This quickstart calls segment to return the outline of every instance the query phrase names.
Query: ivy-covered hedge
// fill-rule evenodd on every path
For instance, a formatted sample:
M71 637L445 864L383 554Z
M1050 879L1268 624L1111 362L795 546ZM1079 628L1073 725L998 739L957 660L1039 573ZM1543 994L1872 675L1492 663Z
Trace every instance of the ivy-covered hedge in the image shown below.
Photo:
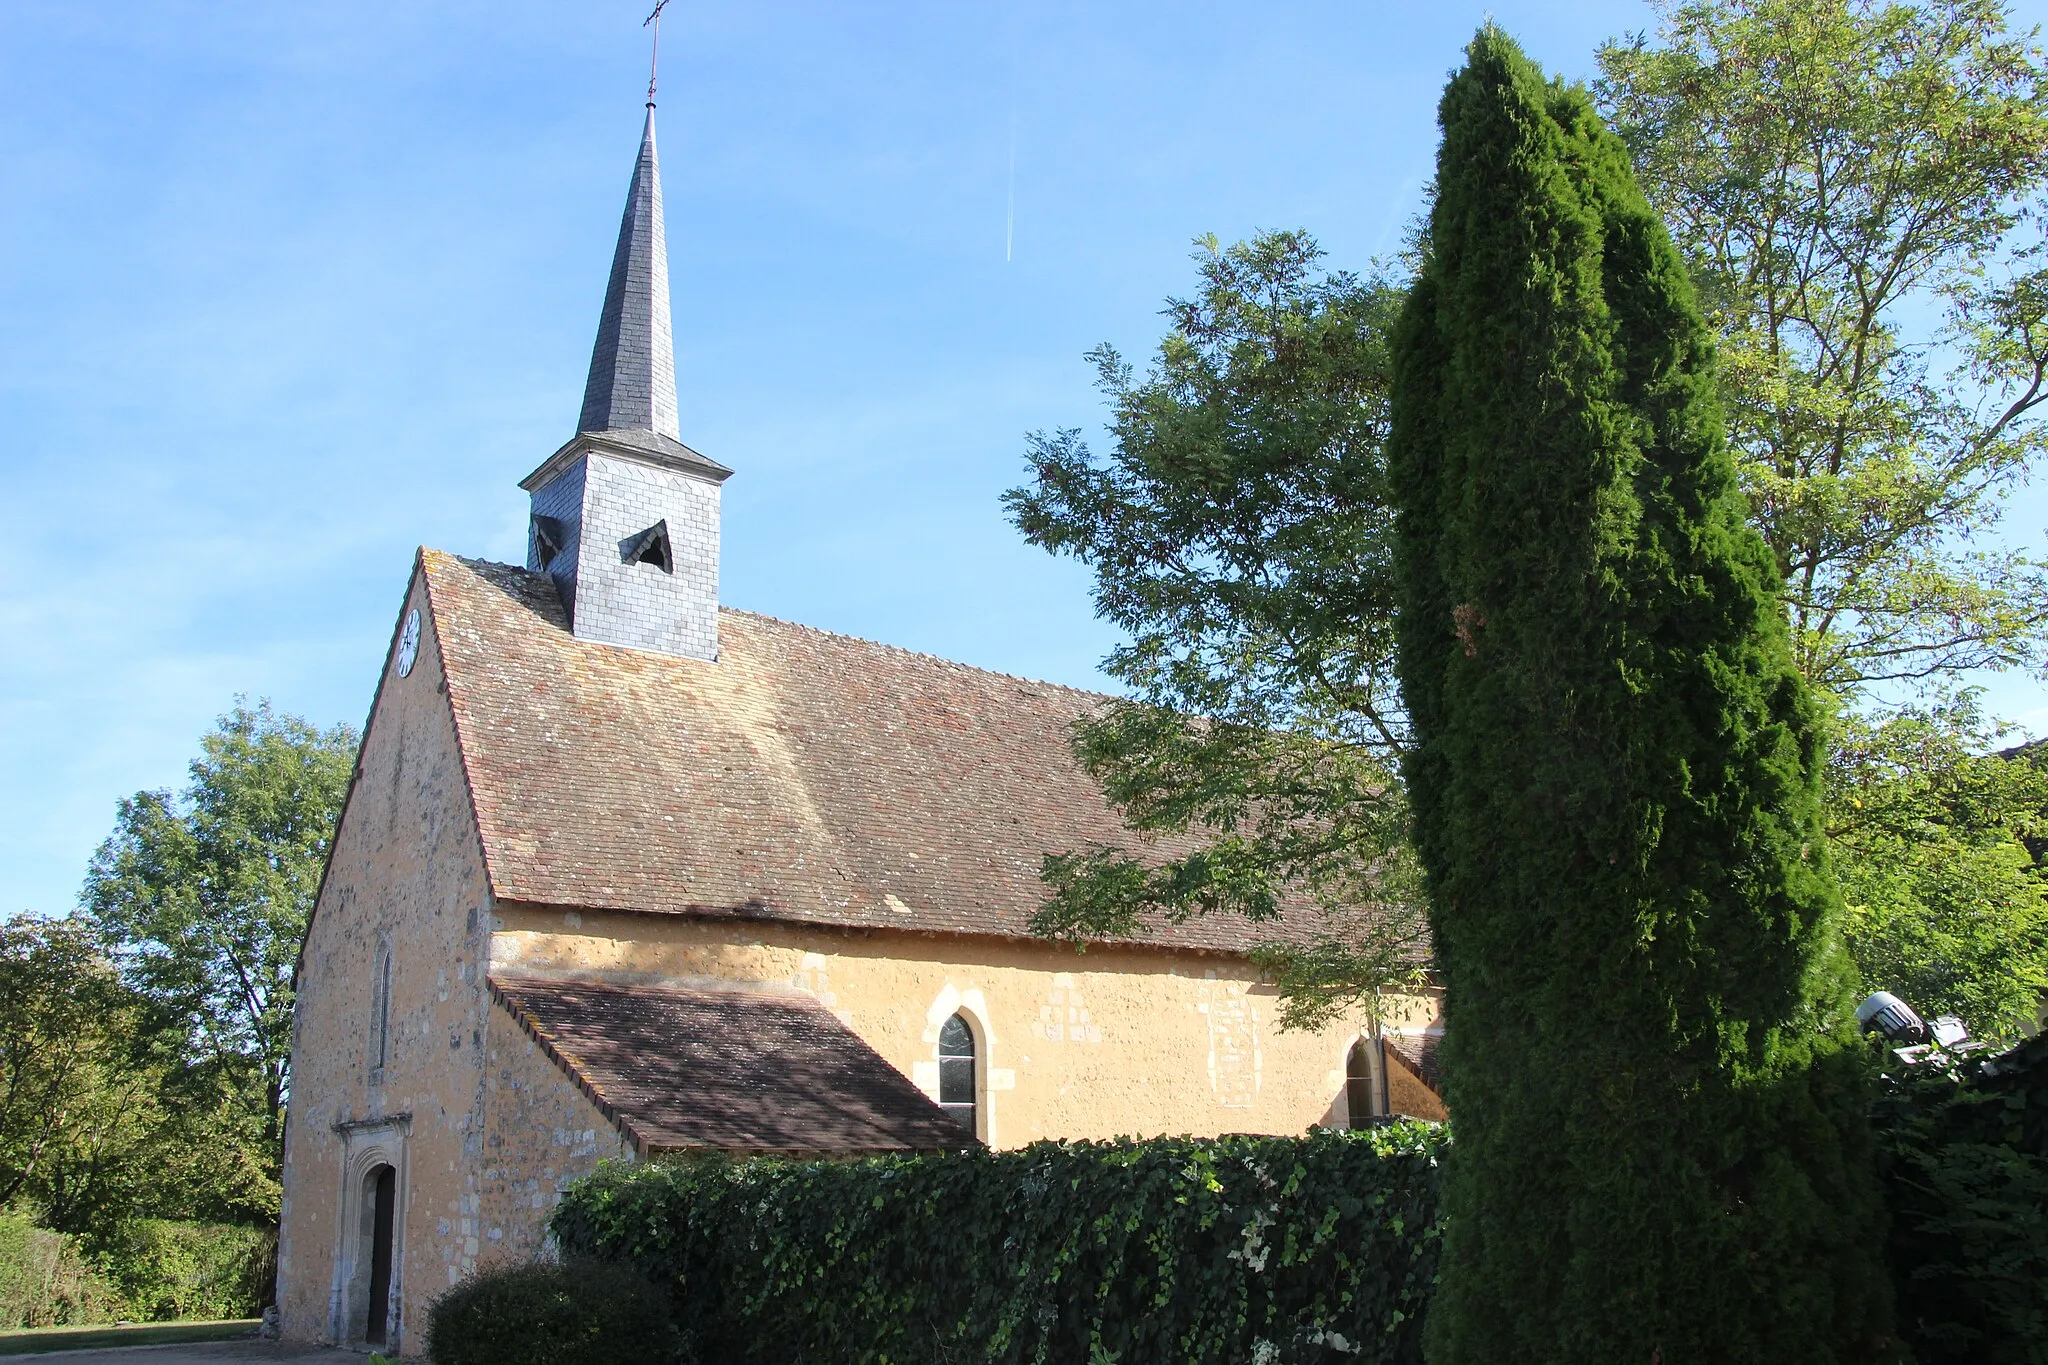
M678 1321L705 1360L902 1363L966 1360L997 1362L1417 1362L1419 1326L1434 1280L1441 1231L1436 1216L1438 1128L1406 1123L1361 1133L1321 1131L1304 1138L1241 1137L1037 1144L1022 1150L827 1162L693 1160L636 1165L609 1163L568 1193L552 1224L565 1252L620 1260L673 1291Z
M1953 1068L1931 1062L1887 1075L1877 1114L1881 1159L1893 1221L1890 1244L1899 1322L1921 1365L2048 1365L2048 1034L2024 1042L1999 1057L1974 1059Z

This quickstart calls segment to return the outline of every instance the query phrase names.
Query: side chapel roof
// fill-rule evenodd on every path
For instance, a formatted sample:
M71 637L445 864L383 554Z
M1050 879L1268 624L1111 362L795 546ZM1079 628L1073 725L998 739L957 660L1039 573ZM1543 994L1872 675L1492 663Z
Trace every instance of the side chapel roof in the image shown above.
M726 916L865 928L1022 937L1044 898L1042 856L1095 844L1132 846L1133 838L1071 755L1072 725L1106 701L1102 696L992 672L723 608L715 664L575 639L552 581L541 573L424 550L420 564L494 896L505 900L612 910ZM1241 954L1260 941L1307 938L1314 927L1297 914L1270 924L1221 915L1147 927L1138 942Z
M744 990L709 990L490 977L490 992L644 1153L706 1148L743 1152L798 1154L949 1150L980 1145L974 1137L820 1004L809 997Z

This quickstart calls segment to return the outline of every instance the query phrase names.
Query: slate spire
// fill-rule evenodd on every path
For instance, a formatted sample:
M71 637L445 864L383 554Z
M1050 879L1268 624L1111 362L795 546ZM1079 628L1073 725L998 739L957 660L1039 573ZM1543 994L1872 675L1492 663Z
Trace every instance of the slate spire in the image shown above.
M622 221L576 434L520 483L532 498L527 567L553 579L575 637L711 662L717 659L721 483L733 471L682 444L679 432L661 189L651 100Z
M648 431L680 441L676 394L662 194L656 146L654 108L650 103L617 243L578 426L578 432Z

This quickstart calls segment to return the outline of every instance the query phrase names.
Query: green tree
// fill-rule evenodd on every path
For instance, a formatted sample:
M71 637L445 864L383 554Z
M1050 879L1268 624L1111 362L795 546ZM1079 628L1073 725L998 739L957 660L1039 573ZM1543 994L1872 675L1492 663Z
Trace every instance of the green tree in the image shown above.
M47 1227L66 1232L91 1232L119 1223L140 1200L144 1160L156 1114L156 1079L140 1049L143 1003L120 982L90 926L76 919L51 920L25 915L0 923L0 1208L27 1203Z
M161 1035L175 1044L182 1119L236 1144L241 1160L274 1189L288 1092L294 966L350 777L358 737L347 725L323 730L264 705L236 707L205 737L183 796L145 791L121 802L115 831L95 855L81 898L89 914L114 948L122 976L157 1012Z
M2024 756L1991 752L2001 737L1968 694L1938 708L1911 708L1875 721L1851 717L1841 723L1829 765L1827 829L1848 911L1847 942L1868 987L1893 990L1927 1016L1955 1013L1981 1038L2008 1043L2033 1026L2048 984L2048 888L2028 844L2048 831L2048 773Z
M1264 960L1286 985L1287 1022L1312 1024L1419 973L1427 948L1396 765L1405 727L1394 679L1389 505L1385 480L1389 332L1400 291L1382 279L1322 272L1317 245L1302 233L1270 233L1224 250L1211 238L1199 243L1200 293L1167 305L1172 327L1143 378L1107 345L1090 354L1112 411L1113 454L1100 461L1073 430L1032 437L1033 485L1007 494L1011 515L1028 540L1093 567L1097 610L1130 634L1104 665L1131 693L1077 732L1077 754L1141 838L1182 837L1177 854L1109 847L1055 852L1045 866L1052 893L1037 928L1066 937L1127 933L1148 913L1175 920L1217 911L1270 921L1291 898L1325 912L1319 940L1269 948Z
M2048 662L2048 569L1997 542L2003 501L2041 454L2048 382L2048 280L2039 231L2048 176L2048 80L2032 37L2013 34L1999 0L1707 0L1661 4L1661 43L1642 36L1601 49L1598 96L1684 255L1721 344L1723 395L1743 485L1786 584L1797 660L1809 680L1849 703L1889 685L1952 685L1961 672Z
M1504 33L1487 26L1443 94L1436 201L1396 347L1390 461L1396 499L1400 677L1416 734L1406 769L1445 995L1447 1100L1459 1127L1445 1170L1446 1245L1428 1329L1432 1361L1860 1361L1874 1358L1887 1317L1881 1217L1837 896L1821 836L1822 723L1795 668L1770 547L1748 523L1722 427L1712 344L1681 260L1584 89L1547 82Z
M166 1035L152 1002L122 981L96 927L78 917L58 921L25 914L0 924L0 1207L27 1208L45 1228L79 1235L97 1252L120 1244L134 1219L160 1218L259 1223L275 1220L279 1192L275 1174L250 1115L226 1096L195 1092L180 1064L181 1034Z
M1851 6L1797 0L1725 0L1665 10L1665 34L1604 48L1601 98L1629 142L1651 201L1670 216L1722 342L1721 383L1740 475L1788 583L1799 666L1841 706L1847 756L1866 756L1900 687L1928 687L1927 723L1958 714L1943 698L1972 667L2039 662L2044 594L2033 562L1992 548L2002 499L2038 453L2043 288L2023 235L2041 221L2041 54L2007 32L1997 5ZM1098 610L1132 637L1107 663L1131 697L1079 736L1079 753L1141 834L1193 835L1197 853L1163 860L1122 849L1067 850L1048 860L1047 931L1114 933L1143 912L1267 914L1299 880L1327 904L1358 894L1369 923L1271 957L1293 1016L1306 1022L1398 978L1416 948L1401 793L1382 779L1403 739L1404 709L1389 674L1391 619L1381 453L1386 421L1387 281L1321 273L1312 242L1296 232L1202 254L1203 291L1167 309L1173 326L1142 381L1108 349L1097 352L1116 448L1100 460L1071 431L1032 441L1033 484L1009 496L1027 538L1096 569ZM1859 960L1887 983L1909 978L1875 941L1920 918L2000 916L1959 896L1993 890L1995 878L1943 883L1883 860L1933 856L1923 843L1845 844L1856 873L1887 885L1882 920L1859 910L1847 925ZM1966 801L1949 815L1944 834L1987 849L2006 839L2005 825L1965 826L1988 806ZM1867 780L1839 761L1828 771L1831 794ZM1985 736L1954 731L1945 745L1957 755Z

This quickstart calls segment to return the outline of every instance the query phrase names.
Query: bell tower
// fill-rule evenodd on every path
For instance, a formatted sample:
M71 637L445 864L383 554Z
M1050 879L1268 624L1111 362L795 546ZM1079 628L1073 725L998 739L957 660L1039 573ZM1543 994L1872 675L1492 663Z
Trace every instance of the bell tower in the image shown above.
M576 434L520 484L531 496L528 567L553 577L578 638L706 660L716 660L721 485L732 471L681 443L678 418L662 198L653 105L650 101L611 270Z

